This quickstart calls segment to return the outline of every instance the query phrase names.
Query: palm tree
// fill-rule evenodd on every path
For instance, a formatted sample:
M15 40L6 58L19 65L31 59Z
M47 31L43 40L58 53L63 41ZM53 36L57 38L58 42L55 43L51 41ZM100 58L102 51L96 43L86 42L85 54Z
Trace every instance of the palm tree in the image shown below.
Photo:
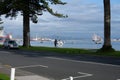
M102 48L100 49L103 51L113 51L111 43L111 15L110 4L110 0L105 0L103 1L104 5L104 43Z
M33 23L37 23L38 21L37 22L37 17L38 15L42 15L43 13L43 11L47 11L52 15L59 17L67 17L62 14L60 14L58 13L53 11L49 4L55 5L58 4L65 5L63 4L67 4L65 3L60 0L1 0L0 3L0 15L2 15L6 14L6 17L17 17L17 15L20 11L23 16L23 46L25 47L29 47L30 45L30 17Z

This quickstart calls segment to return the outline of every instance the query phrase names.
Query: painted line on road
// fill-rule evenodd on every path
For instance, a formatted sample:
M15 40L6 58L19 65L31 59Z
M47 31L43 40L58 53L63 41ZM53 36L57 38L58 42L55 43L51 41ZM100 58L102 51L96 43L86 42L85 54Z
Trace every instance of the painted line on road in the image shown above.
M77 78L86 77L93 76L93 74L86 73L80 72L77 73L84 75L79 77L74 77Z
M82 75L80 76L72 77L74 79L83 78L93 76L93 74L85 73L81 72L79 72L77 73ZM69 77L70 78L61 79L64 80L69 80L71 78Z
M11 52L1 51L0 52L1 53L9 53Z
M0 68L4 68L2 67L0 66Z
M18 69L20 68L24 68L33 67L39 67L48 68L48 66L42 65L28 65L30 66L26 66L14 67Z
M0 64L0 68L3 68L1 62Z
M93 74L84 73L84 75L83 72L79 72L77 73L82 74L82 76L73 77L73 79L81 78L93 76Z
M0 67L1 68L11 68L12 66L8 64L2 64L1 62Z
M90 64L100 65L107 66L120 67L119 65L116 65L104 63L100 63L87 61L83 61L73 60L60 58L54 57L44 57L50 59L62 60L63 62L63 60L66 61L77 62L81 63Z
M13 66L6 64L2 66L5 66L3 67L11 68Z
M116 79L119 80L120 80L120 79Z

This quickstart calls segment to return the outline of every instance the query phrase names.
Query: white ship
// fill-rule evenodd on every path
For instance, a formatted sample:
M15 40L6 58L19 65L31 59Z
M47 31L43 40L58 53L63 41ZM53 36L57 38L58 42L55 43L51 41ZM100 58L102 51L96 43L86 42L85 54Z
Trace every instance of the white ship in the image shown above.
M5 35L4 32L4 27L2 25L3 23L0 19L0 44L4 44L2 43L7 39L12 39L12 35L9 34Z
M96 34L93 34L92 39L96 44L101 44L103 40L101 37Z

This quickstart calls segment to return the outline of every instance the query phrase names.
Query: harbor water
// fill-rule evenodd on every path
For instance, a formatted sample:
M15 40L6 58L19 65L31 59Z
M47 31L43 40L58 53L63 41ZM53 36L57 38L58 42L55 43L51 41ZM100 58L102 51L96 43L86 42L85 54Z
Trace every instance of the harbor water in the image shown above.
M97 44L91 40L86 40L88 39L84 40L61 40L63 41L63 45L58 47L65 48L76 48L89 49L98 49L102 47L103 45L103 43L99 44ZM37 46L48 47L54 47L54 42L52 41L46 41L42 42L36 41L31 41L31 45L33 46ZM120 42L112 42L112 46L115 50L119 50L120 52Z

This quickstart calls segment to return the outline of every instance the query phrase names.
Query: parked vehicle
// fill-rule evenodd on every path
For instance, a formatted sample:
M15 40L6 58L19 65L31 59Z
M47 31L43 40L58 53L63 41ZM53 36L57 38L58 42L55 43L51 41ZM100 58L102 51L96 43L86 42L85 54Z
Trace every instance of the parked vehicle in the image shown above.
M9 48L8 49L14 48L18 49L19 47L19 46L15 40L5 40L3 44L4 49L5 48Z

